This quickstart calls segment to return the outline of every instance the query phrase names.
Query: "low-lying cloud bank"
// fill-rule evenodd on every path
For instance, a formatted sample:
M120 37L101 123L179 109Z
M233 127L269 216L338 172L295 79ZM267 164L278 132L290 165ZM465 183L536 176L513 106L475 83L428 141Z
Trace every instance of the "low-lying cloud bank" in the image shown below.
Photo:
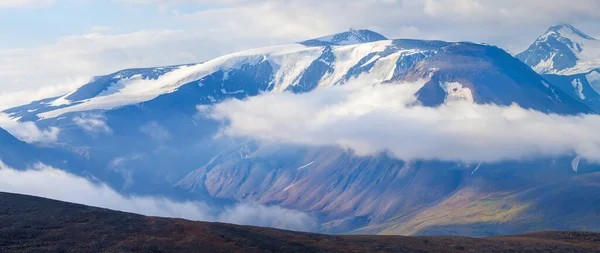
M199 106L200 113L224 122L222 134L237 137L248 137L263 140L272 140L303 145L332 145L353 150L365 155L386 151L402 160L429 159L470 162L491 162L524 159L542 156L577 155L592 161L600 162L600 115L563 116L524 109L517 105L505 106L475 104L465 101L450 101L436 108L420 106L414 95L423 83L410 83L366 85L357 81L346 85L301 94L283 93L268 93L243 100L229 100L211 107Z
M0 113L0 128L3 128L14 136L23 141L30 143L48 143L56 141L60 133L60 129L55 127L51 127L47 129L42 129L38 128L34 122L20 122L12 118L5 114Z
M0 161L0 191L44 197L52 199L128 212L136 213L150 216L183 218L192 220L207 221L214 221L247 225L264 226L303 231L315 230L317 226L315 219L304 213L275 206L267 206L251 203L242 203L224 209L212 207L203 202L176 202L162 197L140 196L123 196L103 183L94 183L84 178L41 164L36 165L34 169L23 171L18 171L8 167Z

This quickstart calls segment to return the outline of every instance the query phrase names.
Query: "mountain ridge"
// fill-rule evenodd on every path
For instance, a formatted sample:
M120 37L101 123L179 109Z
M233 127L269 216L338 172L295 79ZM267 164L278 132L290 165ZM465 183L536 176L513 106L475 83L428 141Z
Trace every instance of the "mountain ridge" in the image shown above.
M530 252L550 251L555 252L587 252L600 250L600 234L585 232L544 232L532 234L482 238L450 237L359 236L337 236L297 232L265 228L233 225L220 223L198 222L176 219L149 217L68 203L41 198L0 192L0 208L3 214L0 218L0 252L59 251L82 252L261 252L269 251L280 252L471 252L505 252L509 251Z
M321 46L344 45L348 45L364 43L379 41L384 40L389 40L384 36L371 30L361 29L358 30L354 29L349 29L348 31L339 33L316 38L300 42L298 43L308 46Z
M210 95L203 95L212 102L218 102L218 97L231 96L241 98L247 95L257 94L258 90L280 92L285 91L302 92L342 84L350 79L369 73L378 82L400 80L415 64L449 49L458 48L449 52L455 53L461 50L465 53L486 50L503 51L495 47L465 42L449 42L405 39L381 40L344 46L335 45L317 46L304 46L296 44L253 49L227 55L203 63L192 65L181 65L143 69L132 69L119 71L109 75L97 77L89 83L61 97L36 101L31 104L8 109L3 112L22 121L38 120L40 118L54 118L66 113L81 111L108 110L129 105L147 102L160 96L174 92L185 84L196 83L201 86L209 78L220 72L224 81L231 76L229 72L257 71L259 67L264 84L254 88L251 83L245 86L227 87L211 87ZM508 53L499 56L506 60L512 58ZM537 82L544 86L550 86L540 78ZM256 89L249 94L245 93L244 89ZM554 98L555 92L551 91L547 95ZM483 99L483 103L496 102ZM426 73L422 73L421 78L427 78ZM523 68L520 72L528 72ZM511 103L499 102L504 105Z

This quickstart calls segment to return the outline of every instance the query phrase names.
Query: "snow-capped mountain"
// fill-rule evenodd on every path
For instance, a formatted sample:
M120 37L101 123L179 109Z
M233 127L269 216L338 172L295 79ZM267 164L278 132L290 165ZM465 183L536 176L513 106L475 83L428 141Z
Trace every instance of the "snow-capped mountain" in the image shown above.
M550 83L571 96L571 97L584 103L595 110L596 112L600 112L600 41L567 24L551 26L545 34L541 36L525 51L517 55L516 57L530 66L539 73Z
M371 157L357 156L340 148L285 145L217 136L221 122L198 116L198 105L210 105L232 98L242 99L268 92L306 92L344 84L354 78L367 78L373 83L387 83L422 80L424 84L416 93L419 102L426 106L438 106L446 101L460 99L475 103L518 104L525 108L560 114L588 113L592 110L580 100L572 97L500 48L472 43L401 39L389 40L371 31L352 31L294 44L255 49L223 56L203 63L157 68L123 70L109 75L97 77L91 82L64 96L46 99L4 111L20 121L35 121L39 128L56 127L62 129L54 148L83 157L88 163L77 172L99 179L124 192L137 194L148 193L172 196L208 196L231 200L257 201L314 213L322 219L324 231L346 233L358 230L377 233L398 225L401 220L431 209L461 196L476 194L479 200L488 203L495 192L525 191L543 184L556 183L576 175L571 168L572 157L538 161L483 165L430 161L402 161L384 154ZM481 206L483 212L502 210L513 212L514 202L507 200L498 205ZM490 231L494 232L496 220L488 219ZM587 168L582 160L578 173L584 173ZM536 196L529 196L523 201L534 201Z
M379 41L384 40L388 40L385 36L369 30L359 30L351 29L345 32L326 36L304 41L299 43L309 46L316 46L339 45L348 45L364 43Z
M66 113L96 110L107 110L153 100L159 96L174 93L181 89L193 89L197 100L189 101L190 105L214 103L230 97L240 98L255 95L263 91L281 92L285 91L300 92L336 85L363 74L369 74L375 82L387 81L400 76L418 61L435 54L443 47L452 44L444 42L437 42L402 40L385 40L372 42L342 46L308 46L296 44L255 49L223 56L200 64L161 68L125 70L106 76L99 77L77 90L63 96L35 102L29 105L7 110L10 115L26 120L41 118L54 118Z
M585 112L585 108L574 108L580 106L567 96L563 96L539 76L499 48L469 43L456 43L402 39L397 40L385 40L347 45L313 45L295 44L255 49L227 55L199 64L143 69L123 70L110 75L97 77L91 82L64 96L37 101L31 104L7 110L7 114L25 121L30 120L54 118L69 113L112 109L150 101L161 96L174 96L192 89L195 97L188 105L215 103L231 97L240 98L256 95L263 91L280 92L288 91L301 92L342 84L351 79L368 74L374 83L395 80L431 79L418 94L421 101L427 105L439 105L451 91L443 87L445 82L461 82L467 89L462 89L466 97L471 97L478 103L494 103L506 105L515 102L527 108L561 113ZM521 76L510 76L510 72L486 71L491 65L502 69L518 68ZM454 61L456 58L463 61L452 64L440 64ZM357 30L341 34L355 34ZM480 59L485 59L485 64L481 64ZM527 89L527 94L518 90ZM566 99L558 104L558 99Z
M592 37L585 34L571 25L566 24L562 24L551 27L542 35L525 51L515 56L530 66L536 71L541 74L556 74L569 75L588 72L592 70L600 67L600 41Z
M115 187L133 191L155 190L158 183L166 186L178 181L191 171L200 167L232 143L228 140L217 140L213 138L219 127L218 122L196 117L198 105L217 103L229 98L243 98L257 95L263 92L303 92L342 84L352 78L367 74L375 83L400 78L418 62L437 53L441 48L453 44L439 41L386 40L343 46L310 46L295 44L249 50L224 56L199 64L159 68L124 70L110 75L98 77L88 84L64 96L46 99L4 111L9 115L22 121L35 121L40 128L55 127L61 128L60 137L61 148L86 154L89 158L100 162L101 166L117 176L102 179ZM151 187L143 182L156 182Z

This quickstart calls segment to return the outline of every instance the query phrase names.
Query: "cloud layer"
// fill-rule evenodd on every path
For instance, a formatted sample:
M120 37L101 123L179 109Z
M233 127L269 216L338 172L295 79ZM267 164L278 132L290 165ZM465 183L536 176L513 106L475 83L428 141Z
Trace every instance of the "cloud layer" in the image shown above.
M36 126L34 122L19 122L13 119L6 114L0 113L0 128L3 128L14 136L23 141L30 143L48 143L56 141L60 133L60 129L55 127L51 127L47 129L41 129Z
M443 105L435 108L420 106L413 95L423 83L407 83L370 85L366 82L358 80L347 85L302 94L282 93L270 93L242 100L232 100L210 107L199 107L201 113L225 122L221 134L237 137L248 137L263 140L272 140L294 144L319 146L330 145L354 150L359 154L367 155L387 151L396 157L404 160L427 159L472 162L495 162L505 160L526 159L541 156L578 155L593 161L600 162L600 136L597 131L600 127L600 115L562 116L523 109L516 104L508 107L474 104L467 101L450 101Z
M201 202L176 202L162 197L140 196L123 196L102 183L93 183L88 180L51 167L39 164L33 169L25 171L19 171L9 168L0 161L0 191L38 196L69 202L141 214L150 216L183 218L192 220L207 221L214 221L247 225L265 226L286 229L305 231L315 230L316 226L315 220L310 216L301 212L285 209L275 206L266 206L250 203L242 203L223 209L213 207Z
M73 122L78 126L85 130L87 132L93 134L112 134L112 129L107 125L106 120L103 115L99 114L84 114L73 118Z
M0 0L0 8L27 8L44 7L49 6L55 1L53 0Z

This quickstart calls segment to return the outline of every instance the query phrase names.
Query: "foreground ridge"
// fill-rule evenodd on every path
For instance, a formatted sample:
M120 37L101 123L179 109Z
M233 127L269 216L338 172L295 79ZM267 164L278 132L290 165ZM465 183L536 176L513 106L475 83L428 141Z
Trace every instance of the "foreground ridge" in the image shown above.
M337 236L295 232L276 229L204 222L196 222L179 219L148 217L36 197L0 192L0 252L58 252L62 251L77 252L551 252L597 252L600 248L600 233L576 232L545 232L499 237L479 238L457 237L415 237L393 236Z

